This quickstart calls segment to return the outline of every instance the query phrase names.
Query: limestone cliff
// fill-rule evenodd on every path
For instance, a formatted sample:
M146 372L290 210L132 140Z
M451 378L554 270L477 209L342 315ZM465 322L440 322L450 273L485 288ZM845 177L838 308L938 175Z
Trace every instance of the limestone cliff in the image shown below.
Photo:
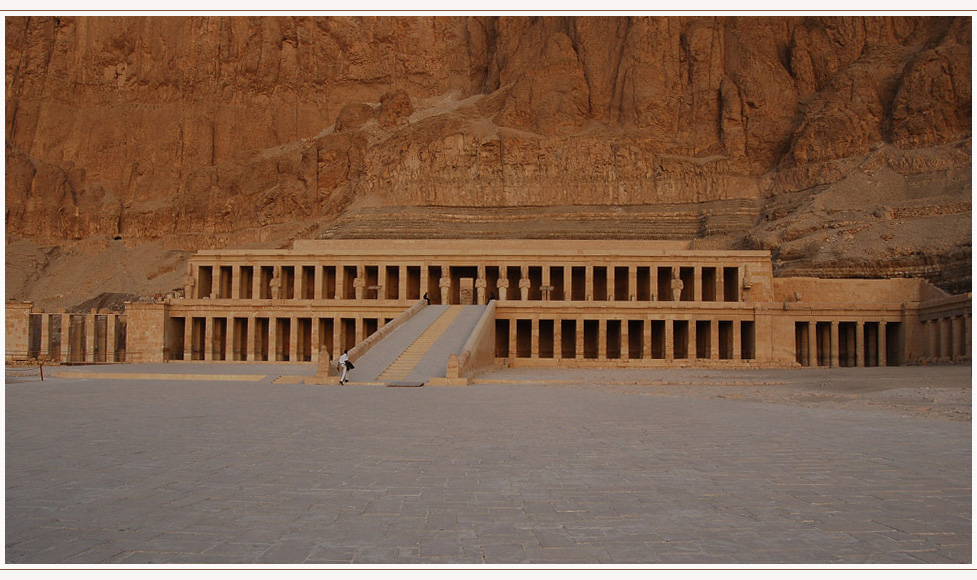
M770 247L779 272L831 276L924 275L951 290L970 290L971 200L971 18L863 17L585 17L316 18L298 17L8 17L6 25L6 164L7 298L32 299L49 306L72 306L100 292L162 293L179 285L179 256L198 247L283 245L298 237L384 235L371 225L410 216L392 235L558 235L551 224L565 224L569 235L699 237L706 247ZM119 260L125 273L89 287L55 274L68 254L82 261ZM546 207L550 221L521 229L494 227L527 207ZM648 226L613 226L621 207L632 207Z

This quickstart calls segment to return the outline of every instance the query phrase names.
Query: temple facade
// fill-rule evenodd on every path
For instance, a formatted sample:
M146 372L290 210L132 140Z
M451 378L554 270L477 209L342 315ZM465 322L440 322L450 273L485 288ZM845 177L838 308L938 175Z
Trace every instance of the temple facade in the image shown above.
M890 366L910 363L969 361L971 354L971 296L950 296L925 281L914 279L854 280L773 277L770 252L699 250L684 242L652 241L496 240L304 240L287 250L202 250L190 258L183 296L157 302L128 304L124 314L36 313L29 305L7 303L7 350L67 362L254 361L315 362L353 348L421 300L429 304L480 305L495 301L493 330L486 335L498 365L518 366L641 367L697 366L716 367L833 367Z

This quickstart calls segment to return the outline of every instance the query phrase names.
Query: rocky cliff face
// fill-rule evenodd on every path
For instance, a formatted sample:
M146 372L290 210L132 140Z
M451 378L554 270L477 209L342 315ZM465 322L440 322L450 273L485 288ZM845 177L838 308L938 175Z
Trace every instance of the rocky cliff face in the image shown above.
M692 223L703 215L736 215L735 226L700 232L710 247L765 247L774 250L780 272L810 275L926 275L951 290L970 290L971 28L970 18L623 18L464 18L186 18L6 18L6 173L7 297L71 307L70 298L57 299L50 277L58 260L71 253L130 264L114 292L164 291L179 285L176 274L150 276L177 254L202 247L282 245L297 237L356 235L356 221L417 207L451 207L491 222L488 207L509 221L516 207L545 206L567 224L586 223L594 208L636 207L649 216L660 208L683 207ZM146 247L158 247L156 266L146 266ZM755 214L752 223L743 223L744 207ZM670 235L651 227L650 238ZM532 229L505 234L532 237Z

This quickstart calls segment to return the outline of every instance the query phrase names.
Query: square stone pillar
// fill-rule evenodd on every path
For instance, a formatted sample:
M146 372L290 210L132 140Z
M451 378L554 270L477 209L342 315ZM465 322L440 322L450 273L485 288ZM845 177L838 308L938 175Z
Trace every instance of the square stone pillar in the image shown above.
M324 273L323 264L317 262L314 267L313 285L314 283L313 296L313 300L320 300L324 299L323 287L324 281Z
M623 319L621 325L621 333L620 337L621 351L621 360L627 361L630 360L630 339L629 320Z
M214 347L213 340L214 318L210 316L207 316L203 318L205 322L204 341L204 361L213 361L213 353Z
M698 358L697 347L697 337L696 320L688 320L688 342L687 351L689 360L694 360ZM693 294L693 300L695 297Z
M607 321L601 318L598 322L598 360L607 360Z
M241 269L241 265L232 265L231 278L231 295L227 298L236 299L241 299L241 294L240 282L241 278L240 273Z
M703 301L702 272L702 266L694 266L693 282L694 286L692 296L693 301Z
M50 361L52 359L50 345L50 314L41 314L40 340L40 344L38 356L43 357Z
M563 293L564 301L570 301L572 298L572 266L564 264L562 267L563 269Z
M429 281L429 266L426 264L422 264L420 274L420 295L423 300L424 295L428 293ZM504 300L504 296L500 296L499 300Z
M408 271L406 265L399 265L398 270L399 276L398 299L403 302L408 300ZM486 302L482 302L483 305ZM421 295L423 295L422 291Z
M388 287L388 283L387 268L386 264L381 264L377 266L378 271L377 278L377 284L380 288L376 292L376 299L381 300L386 299L386 295Z
M594 299L594 267L588 264L585 268L585 301L591 301Z
M742 360L742 321L738 320L734 320L732 325L733 333L732 341L733 355L733 360L738 361Z
M710 351L709 356L711 360L719 360L719 325L718 320L712 320L710 323Z
M362 316L357 316L355 319L355 344L361 343L364 339L365 329L364 320Z
M638 293L637 272L637 268L634 266L628 266L628 301L636 301Z
M535 359L539 358L539 342L540 338L539 319L534 317L531 322L531 358Z
M877 343L878 345L878 366L882 367L887 366L887 350L886 321L879 322L879 334Z
M117 315L115 314L110 314L106 316L106 348L107 350L105 360L109 363L116 362L116 335L115 331Z
M276 316L270 315L268 318L268 361L279 361L278 354L278 321Z
M584 347L585 343L584 336L584 319L578 319L575 326L576 336L575 338L576 342L576 346L575 353L576 359L584 359Z
M652 325L652 321L647 318L644 322L644 328L643 333L645 338L642 350L642 355L644 359L649 360L652 358L652 340L653 336Z
M606 284L606 301L614 301L616 292L615 291L616 285L615 281L616 275L616 268L614 265L610 265L605 268Z
M725 273L722 266L716 266L716 302L724 302L726 299L726 288L724 278Z
M553 355L554 359L559 360L562 358L562 319L558 318L554 320L553 345Z
M259 299L261 296L260 292L261 290L261 264L254 264L252 271L252 293L251 295L252 299Z
M183 360L187 361L192 360L192 345L193 317L188 314L184 319L184 353Z
M509 327L509 357L510 361L516 358L518 353L517 344L517 331L518 321L515 319L511 319Z
M309 347L311 351L311 362L317 363L319 360L320 330L320 325L318 317L313 317L310 319L311 329L311 335L310 339L311 343Z
M61 332L61 362L65 363L70 362L71 346L71 337L70 333L71 323L71 314L63 311L62 310L61 315L62 334Z
M864 352L864 321L857 321L855 331L855 367L865 367Z
M649 296L651 301L657 301L663 299L658 294L658 269L656 265L649 266L649 278L650 282Z
M335 299L339 300L344 298L345 278L345 265L340 263L336 265L336 278Z
M953 359L952 346L952 341L950 319L948 318L939 318L939 330L941 342L941 348L940 350L941 360L950 361Z
M830 366L833 368L839 368L839 322L834 320L830 322L830 340L831 344L829 345L830 351Z
M334 336L333 341L333 351L331 354L332 360L338 360L343 351L342 336L342 317L335 317L333 324L333 332Z
M816 336L817 322L814 320L810 320L808 328L808 356L809 366L818 368L819 364L817 353L817 341Z
M96 317L94 313L94 309L92 309L92 313L85 316L85 354L84 359L86 363L94 363L95 344Z
M247 329L245 341L245 361L252 362L258 360L257 351L257 326L256 317L254 314L250 314L247 319L248 328Z
M665 319L665 338L664 336L665 357L666 361L670 363L674 360L674 321L670 318Z
M289 361L294 362L299 360L298 345L298 318L294 316L290 318L289 355Z

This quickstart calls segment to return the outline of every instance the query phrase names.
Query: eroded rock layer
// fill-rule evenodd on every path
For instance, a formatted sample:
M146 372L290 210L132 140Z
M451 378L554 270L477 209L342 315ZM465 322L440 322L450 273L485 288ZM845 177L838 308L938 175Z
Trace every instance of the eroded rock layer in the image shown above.
M10 17L6 19L6 164L7 297L68 308L102 292L146 294L176 288L181 255L201 247L284 245L299 237L332 236L451 237L490 233L512 237L687 237L690 233L708 247L769 247L781 274L836 276L923 275L953 291L969 290L971 231L971 18L962 17L586 17L313 18L303 17ZM119 259L121 272L97 288L67 298L51 278L68 255Z

